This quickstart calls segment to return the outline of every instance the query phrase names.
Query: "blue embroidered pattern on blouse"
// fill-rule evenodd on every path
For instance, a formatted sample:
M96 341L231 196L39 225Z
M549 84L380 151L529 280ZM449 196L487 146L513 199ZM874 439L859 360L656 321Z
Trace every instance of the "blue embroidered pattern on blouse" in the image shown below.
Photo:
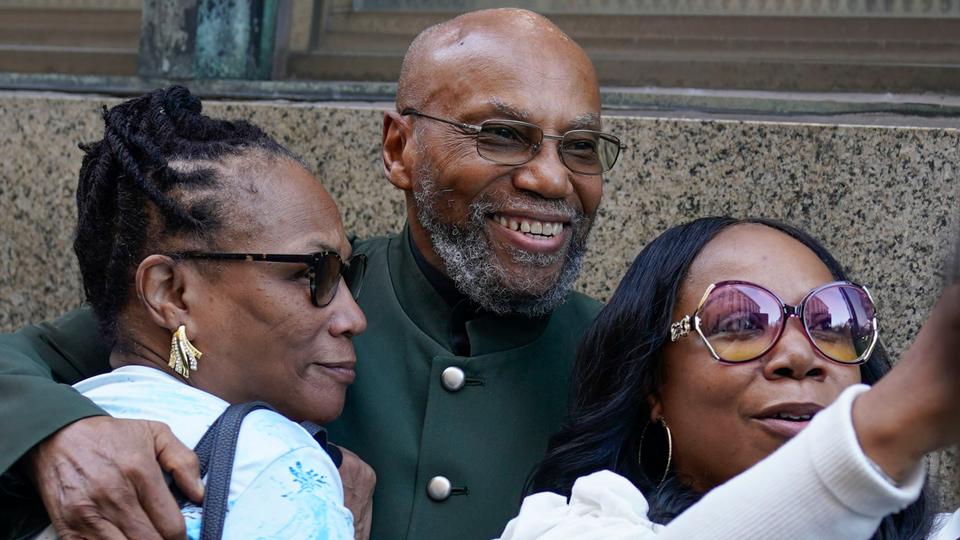
M299 485L299 491L295 494L311 493L322 488L327 485L326 478L312 469L304 469L301 461L296 461L294 466L287 467L292 476L294 482Z

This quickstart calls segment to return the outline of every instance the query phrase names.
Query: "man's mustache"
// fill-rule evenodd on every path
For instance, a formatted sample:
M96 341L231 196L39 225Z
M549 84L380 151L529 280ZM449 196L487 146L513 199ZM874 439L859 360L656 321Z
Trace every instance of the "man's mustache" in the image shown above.
M525 211L533 213L555 215L570 221L574 226L588 220L582 210L575 207L565 200L561 199L545 199L526 196L498 197L491 194L482 194L471 206L472 213L475 218L482 218L489 214L507 211Z

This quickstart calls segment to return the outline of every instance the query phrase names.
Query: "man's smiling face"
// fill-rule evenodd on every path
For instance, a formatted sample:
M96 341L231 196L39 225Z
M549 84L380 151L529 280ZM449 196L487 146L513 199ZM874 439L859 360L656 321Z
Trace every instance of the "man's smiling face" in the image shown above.
M501 165L478 155L476 135L448 124L417 116L408 116L413 144L412 191L417 220L411 220L411 230L418 247L427 254L427 245L459 288L484 307L495 312L546 313L558 305L577 276L587 234L601 199L602 177L573 173L560 159L556 140L545 140L536 156L525 165ZM599 94L592 66L580 48L563 35L543 28L540 20L519 18L500 26L489 26L460 32L455 39L428 53L430 80L416 107L421 113L474 125L490 119L520 120L540 126L547 135L559 135L573 129L600 129Z

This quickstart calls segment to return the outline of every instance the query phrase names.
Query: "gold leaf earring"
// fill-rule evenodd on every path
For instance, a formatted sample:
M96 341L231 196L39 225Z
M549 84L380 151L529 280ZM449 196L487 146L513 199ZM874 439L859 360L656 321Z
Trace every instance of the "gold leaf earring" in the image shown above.
M189 379L190 371L196 371L198 368L198 361L203 353L199 350L188 340L185 325L180 325L174 333L172 338L170 355L168 365L177 373L186 379Z

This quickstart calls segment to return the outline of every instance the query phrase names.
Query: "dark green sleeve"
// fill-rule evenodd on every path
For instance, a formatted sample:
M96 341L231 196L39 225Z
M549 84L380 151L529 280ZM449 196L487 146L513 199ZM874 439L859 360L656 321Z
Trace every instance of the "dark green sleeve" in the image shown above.
M85 378L109 371L108 352L98 333L96 321L91 310L83 308L68 313L55 321L27 327L13 334L0 334L0 473L4 472L29 449L65 425L82 418L107 414L68 385Z

